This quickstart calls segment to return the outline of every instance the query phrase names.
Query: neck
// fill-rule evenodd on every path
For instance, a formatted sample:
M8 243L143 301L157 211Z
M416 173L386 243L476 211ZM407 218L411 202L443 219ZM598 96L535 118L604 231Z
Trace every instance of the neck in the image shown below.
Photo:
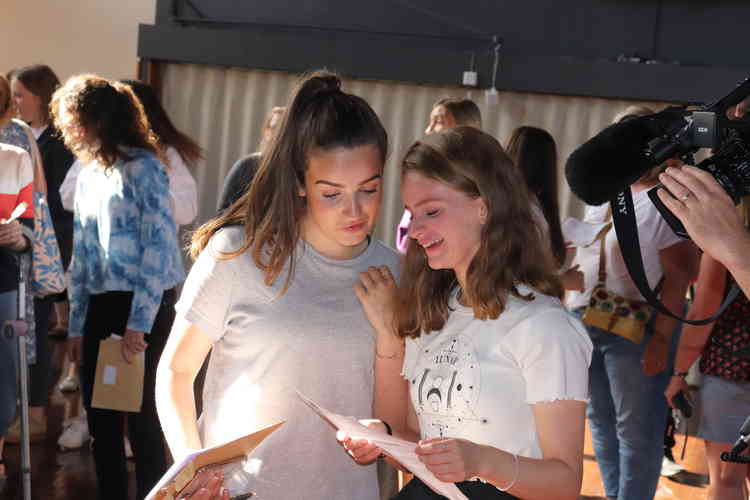
M350 260L362 254L367 248L369 244L369 239L365 238L362 242L354 246L345 246L333 241L321 234L317 231L307 226L311 223L303 219L301 231L301 237L308 244L318 253L328 258L336 260Z
M11 120L13 116L13 108L11 104L10 103L0 117L0 128L1 128L8 124Z
M29 126L35 129L39 129L45 127L48 123L44 121L40 120L34 120L29 122Z

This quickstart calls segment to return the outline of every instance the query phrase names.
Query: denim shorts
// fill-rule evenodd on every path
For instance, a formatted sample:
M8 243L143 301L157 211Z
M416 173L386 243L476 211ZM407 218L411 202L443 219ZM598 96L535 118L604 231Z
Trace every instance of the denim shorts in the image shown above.
M738 438L740 428L750 413L750 382L736 382L709 375L704 375L699 394L702 415L698 433L699 437L708 441L733 444Z

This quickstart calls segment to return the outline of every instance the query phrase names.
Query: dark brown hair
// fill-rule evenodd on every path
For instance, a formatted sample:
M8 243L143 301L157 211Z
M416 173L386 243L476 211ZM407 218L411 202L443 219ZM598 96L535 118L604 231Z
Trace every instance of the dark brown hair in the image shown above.
M55 92L51 104L52 117L56 128L60 131L68 148L86 161L95 160L106 168L113 166L118 159L129 160L130 156L121 148L128 147L144 149L161 158L156 138L152 132L142 106L129 86L118 82L111 82L95 75L85 74L71 77ZM68 125L61 123L60 110L61 106L74 116L75 122L71 127L79 127L85 133L78 133ZM97 144L91 145L94 140Z
M8 109L11 105L11 92L9 83L5 76L0 74L0 120L4 116Z
M244 224L246 236L242 247L235 252L227 253L226 258L232 258L251 248L253 261L264 273L266 285L272 285L289 262L289 270L281 294L287 290L294 273L295 251L300 235L300 220L306 209L306 199L299 195L299 188L303 186L309 155L313 150L326 150L373 145L377 148L384 164L388 148L387 135L378 117L366 101L357 96L345 93L340 89L341 81L336 75L325 72L316 72L304 78L292 94L281 124L268 149L263 154L259 168L249 188L242 197L219 216L200 227L194 235L190 254L195 258L207 245L213 235L225 226Z
M455 121L457 126L472 126L478 128L482 128L482 120L481 113L475 102L469 99L449 98L444 98L439 100L433 105L433 109L439 106L443 106L451 114Z
M55 90L59 87L60 82L57 76L49 66L38 64L15 69L9 73L9 80L18 80L31 93L40 98L40 103L42 116L45 123L51 122L50 113L50 103Z
M164 149L171 146L176 150L184 162L190 166L194 166L196 162L202 158L202 149L195 141L177 129L171 121L152 87L145 83L135 80L120 80L131 88L142 105L152 130L159 142L160 146Z
M487 219L482 228L480 247L468 267L465 288L461 291L463 299L471 306L477 319L495 319L504 311L508 294L530 301L534 295L521 295L517 285L525 284L544 294L562 297L562 286L556 274L552 256L533 215L530 196L520 173L496 139L473 127L459 127L428 135L411 146L402 163L402 174L414 172L447 185L474 199L480 197L485 201L488 211ZM396 315L399 335L413 337L442 329L450 313L449 299L459 285L453 270L433 270L428 265L424 251L419 245L409 244L396 299Z
M563 265L566 257L566 250L560 222L558 194L557 167L557 150L554 138L545 130L533 127L523 126L516 129L512 134L507 146L507 153L521 172L532 195L536 197L548 225L552 251L559 267Z

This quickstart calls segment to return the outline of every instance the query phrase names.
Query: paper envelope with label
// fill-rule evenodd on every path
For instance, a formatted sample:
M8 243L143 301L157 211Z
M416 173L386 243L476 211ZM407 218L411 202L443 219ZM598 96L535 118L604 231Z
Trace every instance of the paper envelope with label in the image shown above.
M125 362L121 353L122 338L116 335L112 335L108 338L100 341L92 400L92 407L127 412L140 412L142 404L144 373L144 353L139 353L132 358L132 363Z

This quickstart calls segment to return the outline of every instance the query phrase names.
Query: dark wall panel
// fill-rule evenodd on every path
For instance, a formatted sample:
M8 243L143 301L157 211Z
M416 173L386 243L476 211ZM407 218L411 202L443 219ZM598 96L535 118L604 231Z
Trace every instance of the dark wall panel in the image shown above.
M142 58L300 72L324 66L351 77L457 85L473 54L481 87L489 87L492 77L491 36L498 35L504 39L497 87L510 90L607 97L680 101L704 101L722 94L750 72L750 53L745 49L750 6L747 0L724 0L711 4L689 0L523 0L383 0L366 2L353 0L157 0L156 26L140 26L138 55ZM616 62L621 55L636 56L635 62Z

